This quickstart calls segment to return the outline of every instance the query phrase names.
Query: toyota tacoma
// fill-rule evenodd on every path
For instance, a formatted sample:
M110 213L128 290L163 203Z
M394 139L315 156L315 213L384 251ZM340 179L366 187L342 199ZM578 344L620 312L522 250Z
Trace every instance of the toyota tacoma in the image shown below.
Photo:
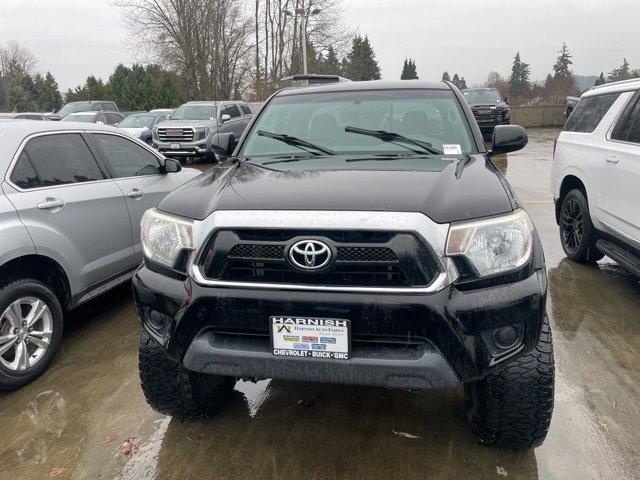
M271 379L375 386L416 391L464 387L468 421L480 443L510 448L529 448L543 443L553 410L554 368L550 329L545 310L547 279L540 240L529 217L490 157L523 148L527 142L526 130L516 125L496 127L490 152L461 92L450 83L415 82L349 82L279 91L270 98L250 124L231 157L174 192L143 217L141 228L145 261L134 277L135 306L143 327L139 351L140 384L149 404L160 412L185 418L212 415L240 380Z

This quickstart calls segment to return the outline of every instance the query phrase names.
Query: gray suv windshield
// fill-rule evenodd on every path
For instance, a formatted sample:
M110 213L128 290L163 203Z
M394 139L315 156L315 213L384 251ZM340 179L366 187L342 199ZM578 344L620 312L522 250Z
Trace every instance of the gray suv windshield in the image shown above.
M171 117L171 120L214 120L216 117L217 109L215 106L205 105L183 105L176 110Z

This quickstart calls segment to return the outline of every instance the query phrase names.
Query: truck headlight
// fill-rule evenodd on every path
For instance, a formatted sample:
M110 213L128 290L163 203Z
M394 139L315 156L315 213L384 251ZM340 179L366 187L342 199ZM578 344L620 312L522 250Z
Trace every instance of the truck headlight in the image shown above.
M175 216L159 212L155 209L151 209L146 211L141 220L141 241L143 248L144 254L148 259L170 268L174 268L177 260L183 250L193 248L192 222Z
M527 213L523 210L518 210L510 214L484 219L452 224L449 230L446 251L446 255L464 257L477 276L482 277L504 273L518 269L527 263L531 257L533 241L532 235L533 225Z
M208 135L208 133L209 129L205 127L195 128L194 140L200 140L205 139Z

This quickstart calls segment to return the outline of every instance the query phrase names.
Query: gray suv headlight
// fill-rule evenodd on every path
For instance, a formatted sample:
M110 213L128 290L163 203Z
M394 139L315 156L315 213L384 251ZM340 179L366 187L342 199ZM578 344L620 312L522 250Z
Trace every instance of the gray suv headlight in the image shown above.
M472 221L456 223L452 224L449 231L446 250L446 255L464 257L477 276L482 277L504 273L518 269L527 263L531 257L533 241L533 225L527 213L523 210L518 210L510 214Z
M148 259L170 268L174 268L177 260L181 252L185 249L193 249L193 222L182 218L160 212L155 209L151 209L146 211L141 220L141 241L143 248L144 254Z

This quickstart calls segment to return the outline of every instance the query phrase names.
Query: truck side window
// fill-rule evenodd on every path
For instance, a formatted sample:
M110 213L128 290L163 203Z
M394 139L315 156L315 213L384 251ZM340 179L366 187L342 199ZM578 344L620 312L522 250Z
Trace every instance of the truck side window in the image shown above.
M250 115L252 114L251 109L247 106L249 105L241 104L240 107L242 111L245 115Z
M240 117L241 115L240 111L237 106L237 105L233 104L229 104L225 109L224 113L230 115L232 119L233 118Z

